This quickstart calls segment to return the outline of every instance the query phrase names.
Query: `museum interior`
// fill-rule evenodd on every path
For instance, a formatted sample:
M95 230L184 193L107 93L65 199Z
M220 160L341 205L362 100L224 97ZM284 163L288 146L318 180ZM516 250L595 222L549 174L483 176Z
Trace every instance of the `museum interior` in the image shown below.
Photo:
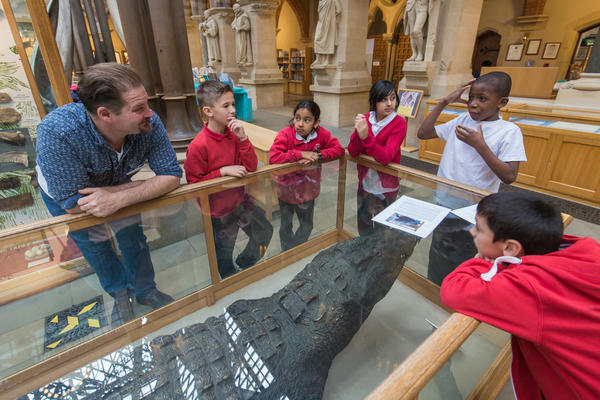
M594 0L108 0L1 0L0 42L0 398L39 399L366 399L515 399L510 376L510 334L445 306L439 288L445 275L476 253L469 230L474 222L474 207L489 191L436 176L445 145L441 139L419 140L418 128L446 95L472 79L493 71L509 73L513 83L508 101L499 111L499 118L520 127L527 161L520 163L514 183L500 185L499 191L535 193L560 209L565 233L600 240L600 48L600 2ZM207 122L195 98L198 86L213 79L232 85L237 117L255 151L259 168L241 177L225 176L188 184L184 173L179 187L158 197L124 207L103 218L85 212L51 216L40 193L37 144L38 125L51 111L71 103L78 81L90 66L108 62L126 65L141 77L150 108L160 117L183 172L187 148ZM358 114L369 113L369 89L378 80L390 80L399 92L397 115L407 127L399 161L383 164L366 154L324 157L310 163L271 163L269 155L278 132L293 123L296 103L312 99L320 108L320 123L347 150ZM126 262L119 233L133 221L140 226L156 287L170 299L161 305L142 303L128 288L125 302L132 315L124 316L116 296L108 293L73 239L77 233L89 232L90 240L104 243L117 258ZM245 198L226 223L209 210L235 191ZM434 123L443 124L467 111L467 105L456 101L445 107ZM132 175L132 181L145 181L155 176L148 162ZM366 182L373 178L384 191L369 192ZM221 267L226 260L234 271L226 274ZM391 192L382 182L395 184Z

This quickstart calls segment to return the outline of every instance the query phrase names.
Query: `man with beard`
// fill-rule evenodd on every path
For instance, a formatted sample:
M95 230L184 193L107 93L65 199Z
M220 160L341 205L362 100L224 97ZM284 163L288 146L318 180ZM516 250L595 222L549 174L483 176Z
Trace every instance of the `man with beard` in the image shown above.
M91 66L80 80L77 90L73 92L74 102L58 108L47 115L37 128L37 172L41 195L49 211L53 216L83 212L98 217L106 217L127 206L157 197L176 188L182 174L165 129L159 118L148 106L148 96L138 75L128 67L115 63L104 63ZM132 299L134 294L137 302L157 309L173 300L170 296L157 290L154 280L154 271L148 246L142 228L140 215L135 215L69 233L96 274L103 289L115 299L111 319L114 326L133 318ZM131 177L142 168L146 160L156 176L144 181L131 181ZM114 233L120 252L119 257L112 245L110 229Z

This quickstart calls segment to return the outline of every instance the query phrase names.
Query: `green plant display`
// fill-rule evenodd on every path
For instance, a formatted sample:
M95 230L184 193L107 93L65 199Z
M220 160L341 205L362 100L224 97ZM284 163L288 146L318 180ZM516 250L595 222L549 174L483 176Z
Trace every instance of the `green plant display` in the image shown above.
M17 71L19 67L17 62L0 62L0 90L11 89L16 91L20 90L18 86L28 89L28 86L23 82L17 78L12 75Z

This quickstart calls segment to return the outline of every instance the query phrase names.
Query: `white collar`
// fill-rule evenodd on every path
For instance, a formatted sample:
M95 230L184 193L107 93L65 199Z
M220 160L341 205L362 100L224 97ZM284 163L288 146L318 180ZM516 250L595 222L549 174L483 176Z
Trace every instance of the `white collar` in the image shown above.
M314 130L305 138L304 138L296 132L296 139L303 142L304 144L308 143L317 137L317 133L316 130Z
M372 129L374 136L378 133L394 119L397 114L393 112L389 115L377 123L376 118L376 113L375 111L371 111L369 117L369 121L371 124Z

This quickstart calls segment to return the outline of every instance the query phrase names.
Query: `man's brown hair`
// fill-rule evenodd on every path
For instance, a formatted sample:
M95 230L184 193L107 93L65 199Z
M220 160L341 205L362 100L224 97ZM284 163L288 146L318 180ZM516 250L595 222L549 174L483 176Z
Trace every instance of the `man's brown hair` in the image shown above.
M94 116L98 108L103 106L118 115L126 104L122 94L143 85L141 79L130 67L113 62L96 64L88 68L78 83L77 95L88 111Z

